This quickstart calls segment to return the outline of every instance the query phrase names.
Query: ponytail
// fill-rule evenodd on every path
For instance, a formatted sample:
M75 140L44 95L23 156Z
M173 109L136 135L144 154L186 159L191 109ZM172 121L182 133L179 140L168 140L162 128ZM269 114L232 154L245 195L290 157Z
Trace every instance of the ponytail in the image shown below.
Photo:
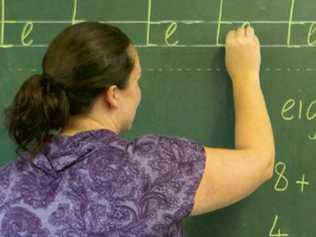
M94 104L96 98L106 91L112 85L116 85L121 89L127 88L129 76L134 66L134 62L133 58L128 51L131 42L127 35L118 28L110 25L97 22L82 22L68 27L58 34L51 42L42 60L42 70L44 73L40 75L34 75L24 82L16 95L12 104L5 109L5 125L10 137L17 143L18 149L22 149L30 152L32 157L42 149L45 143L51 135L57 134L67 126L71 116L82 115L89 113Z
M19 148L25 151L29 151L32 157L40 150L42 149L45 144L46 139L48 139L51 134L52 130L58 130L64 127L69 117L69 103L66 94L65 88L60 84L55 83L54 80L45 73L41 75L37 74L32 76L22 84L14 99L12 104L5 109L5 126L8 131L10 137L15 141Z

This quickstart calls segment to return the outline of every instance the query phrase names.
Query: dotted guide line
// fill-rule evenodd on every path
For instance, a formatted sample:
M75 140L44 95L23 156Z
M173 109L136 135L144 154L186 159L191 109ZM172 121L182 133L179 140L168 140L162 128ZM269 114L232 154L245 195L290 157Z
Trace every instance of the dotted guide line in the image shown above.
M181 67L173 68L164 68L161 67L157 68L144 68L143 70L151 72L219 72L226 71L226 69L220 68L179 68ZM283 68L272 68L269 67L261 69L261 71L274 72L280 72L284 71L289 72L312 72L316 71L316 68L289 68L291 67ZM24 71L39 72L39 70L35 68L28 69L20 68L8 68L8 71Z

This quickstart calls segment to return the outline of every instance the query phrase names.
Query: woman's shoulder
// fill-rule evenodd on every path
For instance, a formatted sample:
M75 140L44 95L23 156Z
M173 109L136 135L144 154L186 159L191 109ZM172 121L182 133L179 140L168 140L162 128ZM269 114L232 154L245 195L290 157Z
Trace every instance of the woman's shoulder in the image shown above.
M155 193L161 195L165 201L165 205L161 204L158 209L163 213L170 216L171 220L179 221L190 214L192 210L196 191L200 182L204 171L206 159L204 146L197 141L189 138L170 135L165 135L145 134L134 139L129 143L128 151L132 156L132 160L138 163L142 174L140 183L143 183L144 190L151 190Z
M180 152L184 156L187 152L196 152L201 153L199 152L204 152L204 147L201 143L196 140L184 137L171 135L153 134L146 134L133 139L130 141L129 146L133 147L134 151L137 151L141 153L149 153L170 152L178 156Z

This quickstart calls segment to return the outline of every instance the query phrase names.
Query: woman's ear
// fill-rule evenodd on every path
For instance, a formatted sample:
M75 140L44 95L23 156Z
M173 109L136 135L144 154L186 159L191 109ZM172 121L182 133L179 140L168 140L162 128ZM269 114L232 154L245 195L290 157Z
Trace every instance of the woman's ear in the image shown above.
M112 107L113 108L117 108L119 103L118 99L119 93L118 89L116 85L113 85L109 87L105 94L105 98L106 102L111 110Z

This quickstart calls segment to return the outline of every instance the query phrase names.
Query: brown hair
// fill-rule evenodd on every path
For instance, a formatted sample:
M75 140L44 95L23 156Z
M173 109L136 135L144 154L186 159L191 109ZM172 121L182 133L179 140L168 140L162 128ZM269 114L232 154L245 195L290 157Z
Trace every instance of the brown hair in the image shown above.
M129 75L133 69L134 63L128 52L128 48L131 42L127 35L116 27L106 24L95 22L85 22L73 25L67 28L57 35L50 44L42 60L42 74L34 75L25 81L18 91L11 105L5 108L5 125L10 137L16 142L18 146L16 152L20 149L29 151L32 157L43 148L45 142L56 130L63 129L71 115L84 114L90 110L96 97L105 91L112 85L116 85L121 89L127 88Z

